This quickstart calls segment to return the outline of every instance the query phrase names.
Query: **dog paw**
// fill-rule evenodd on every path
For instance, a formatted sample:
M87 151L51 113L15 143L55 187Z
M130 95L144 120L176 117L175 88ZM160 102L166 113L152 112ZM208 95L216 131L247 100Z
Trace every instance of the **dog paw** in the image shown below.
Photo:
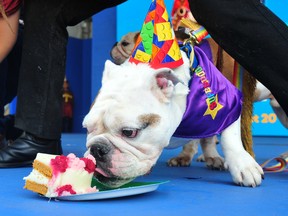
M230 172L232 176L234 182L238 185L250 187L254 187L259 186L264 178L264 174L263 170L255 160L246 152L235 157L227 158L226 159L225 166Z
M221 157L207 157L209 158L205 158L206 164L207 167L214 170L225 170L224 161L225 160Z
M169 165L167 166L175 167L179 166L181 167L190 166L191 162L191 157L187 156L177 156L179 157L170 158L172 159L168 160L167 164Z
M206 160L203 154L201 154L197 159L196 161L199 162L206 162L206 166L210 169L217 170L225 170L224 161L224 159L220 156L211 157L207 157Z

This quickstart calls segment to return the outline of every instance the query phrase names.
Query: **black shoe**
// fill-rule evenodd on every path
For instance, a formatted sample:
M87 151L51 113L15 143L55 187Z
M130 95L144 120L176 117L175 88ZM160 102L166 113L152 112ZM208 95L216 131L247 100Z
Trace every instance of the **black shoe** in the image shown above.
M42 153L55 154L59 155L63 153L60 140L49 140L35 137L34 135L24 132L19 138L14 141L11 145L7 146L0 150L0 167L3 168L16 167L31 166L37 154L38 153Z

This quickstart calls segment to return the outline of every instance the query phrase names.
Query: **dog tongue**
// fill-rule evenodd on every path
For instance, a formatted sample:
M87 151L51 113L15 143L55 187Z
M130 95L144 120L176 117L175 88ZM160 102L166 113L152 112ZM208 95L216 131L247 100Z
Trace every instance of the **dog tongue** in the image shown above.
M157 77L157 82L158 86L162 89L167 87L168 83L168 80L165 78L161 77Z
M110 177L101 169L96 167L95 170L98 174L99 173L105 177Z

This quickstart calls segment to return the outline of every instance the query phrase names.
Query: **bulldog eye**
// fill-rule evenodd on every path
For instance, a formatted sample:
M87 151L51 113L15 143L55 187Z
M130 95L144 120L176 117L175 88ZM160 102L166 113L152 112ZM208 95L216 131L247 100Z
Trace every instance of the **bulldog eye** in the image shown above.
M138 133L138 129L128 128L123 128L122 131L122 135L128 138L134 138L136 137Z
M125 41L124 40L121 44L124 46L128 46L129 44L129 42Z

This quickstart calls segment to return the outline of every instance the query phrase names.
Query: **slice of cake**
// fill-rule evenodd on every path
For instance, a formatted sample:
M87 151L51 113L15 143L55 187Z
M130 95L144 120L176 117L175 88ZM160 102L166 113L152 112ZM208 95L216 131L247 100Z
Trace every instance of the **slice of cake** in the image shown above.
M25 184L24 188L41 194L47 197L55 197L71 195L87 193L96 192L99 190L95 187L91 188L91 183L96 163L95 159L92 155L82 158L78 158L72 153L67 156L61 155L54 155L48 154L38 153L33 163L33 169L30 174L25 178L24 176Z

